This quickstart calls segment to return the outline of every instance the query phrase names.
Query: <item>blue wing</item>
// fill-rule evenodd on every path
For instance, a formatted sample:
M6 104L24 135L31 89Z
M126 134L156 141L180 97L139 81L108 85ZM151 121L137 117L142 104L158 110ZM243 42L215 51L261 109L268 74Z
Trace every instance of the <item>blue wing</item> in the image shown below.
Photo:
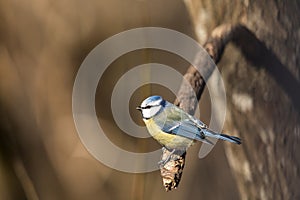
M206 129L206 125L199 120L186 113L182 110L175 106L167 104L163 112L156 116L154 120L155 120L156 124L160 127L160 129L166 133L177 135L194 140L202 141L202 142L210 144L214 144L206 138L204 130Z

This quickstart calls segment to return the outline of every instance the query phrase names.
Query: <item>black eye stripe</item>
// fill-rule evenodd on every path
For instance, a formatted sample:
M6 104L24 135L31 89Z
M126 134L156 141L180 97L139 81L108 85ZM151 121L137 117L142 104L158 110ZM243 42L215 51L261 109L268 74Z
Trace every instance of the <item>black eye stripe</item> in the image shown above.
M152 107L156 107L160 105L152 105L154 106L147 105L149 106L141 107L143 109L150 109Z

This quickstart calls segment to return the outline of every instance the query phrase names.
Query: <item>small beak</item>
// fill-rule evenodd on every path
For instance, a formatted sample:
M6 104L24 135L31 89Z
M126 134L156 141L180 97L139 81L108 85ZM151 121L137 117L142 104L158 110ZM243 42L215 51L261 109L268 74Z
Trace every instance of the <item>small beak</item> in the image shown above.
M139 106L135 108L138 110L141 111L143 109Z

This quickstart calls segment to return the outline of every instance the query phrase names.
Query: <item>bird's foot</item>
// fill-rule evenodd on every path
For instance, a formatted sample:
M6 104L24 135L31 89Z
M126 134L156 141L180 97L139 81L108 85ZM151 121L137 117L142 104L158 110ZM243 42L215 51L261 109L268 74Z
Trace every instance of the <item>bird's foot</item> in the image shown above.
M161 161L158 162L158 165L161 167L163 167L166 163L170 161L172 155L174 154L175 150L176 149L173 149L166 158L162 158ZM162 148L163 152L166 151L166 148L164 147Z

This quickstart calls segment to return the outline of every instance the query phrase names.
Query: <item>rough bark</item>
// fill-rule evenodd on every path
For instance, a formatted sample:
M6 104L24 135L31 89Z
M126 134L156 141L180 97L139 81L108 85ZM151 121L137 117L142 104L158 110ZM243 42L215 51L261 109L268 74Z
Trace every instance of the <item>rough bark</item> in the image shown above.
M186 2L194 22L196 32L201 41L207 36L203 33L211 31L211 25L220 23L241 21L250 30L240 27L239 33L232 38L234 46L230 45L225 49L224 56L219 65L222 69L222 74L225 82L228 101L226 122L225 129L234 135L240 136L245 143L238 149L230 145L225 144L227 157L235 175L240 193L241 199L296 199L300 197L300 192L298 188L300 181L298 144L300 139L299 112L300 103L299 96L299 61L300 37L299 32L300 18L299 13L300 7L298 1L270 1L266 2L256 1L232 1L216 2L191 0ZM222 9L226 4L230 5L231 14L225 13ZM209 22L204 23L202 15L204 10L209 17Z

